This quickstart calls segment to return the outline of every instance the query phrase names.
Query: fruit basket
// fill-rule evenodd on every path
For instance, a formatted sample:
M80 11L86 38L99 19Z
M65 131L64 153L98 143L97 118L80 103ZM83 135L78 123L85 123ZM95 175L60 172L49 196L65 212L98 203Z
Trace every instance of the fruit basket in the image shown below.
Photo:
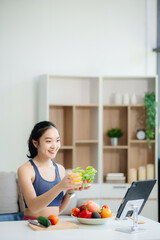
M112 211L111 210L107 205L103 205L101 209L99 205L99 204L96 203L90 200L89 200L85 202L85 204L78 207L72 209L72 211L71 216L81 223L85 224L94 225L99 225L104 224L108 222L110 222L113 217Z

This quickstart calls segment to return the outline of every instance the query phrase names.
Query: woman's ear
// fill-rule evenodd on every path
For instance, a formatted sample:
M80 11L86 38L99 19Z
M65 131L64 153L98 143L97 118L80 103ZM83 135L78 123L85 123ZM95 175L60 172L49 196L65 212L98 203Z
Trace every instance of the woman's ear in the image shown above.
M39 143L35 140L32 140L32 142L35 148L37 148L38 144Z

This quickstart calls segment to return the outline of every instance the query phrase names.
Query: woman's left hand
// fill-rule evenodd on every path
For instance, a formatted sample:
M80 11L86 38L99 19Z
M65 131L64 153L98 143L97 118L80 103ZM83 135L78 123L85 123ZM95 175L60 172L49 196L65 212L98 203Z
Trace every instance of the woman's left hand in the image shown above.
M90 187L91 189L91 186L85 187L82 185L82 186L75 188L77 189L72 190L68 190L68 193L72 193L76 191L80 191L89 189Z

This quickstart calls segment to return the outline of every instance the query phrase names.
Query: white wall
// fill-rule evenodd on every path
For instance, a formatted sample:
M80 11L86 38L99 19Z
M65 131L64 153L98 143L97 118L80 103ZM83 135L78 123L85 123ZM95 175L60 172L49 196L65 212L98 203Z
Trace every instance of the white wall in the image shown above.
M51 73L59 75L149 75L156 74L156 54L152 52L152 48L156 48L156 0L66 0L0 0L0 114L0 171L16 171L19 165L23 164L27 160L26 156L27 150L27 141L31 130L33 126L37 121L37 84L39 75L46 73Z

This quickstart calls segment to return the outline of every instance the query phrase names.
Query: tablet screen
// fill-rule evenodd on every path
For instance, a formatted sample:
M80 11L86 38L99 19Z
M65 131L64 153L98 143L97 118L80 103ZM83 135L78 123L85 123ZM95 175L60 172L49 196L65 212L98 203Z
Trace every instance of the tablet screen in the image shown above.
M150 179L152 180L147 180L137 181L133 182L130 187L127 191L123 200L117 212L116 218L118 218L123 219L123 218L131 216L133 214L133 210L132 209L133 205L138 206L138 214L140 214L151 192L156 182L156 179Z

